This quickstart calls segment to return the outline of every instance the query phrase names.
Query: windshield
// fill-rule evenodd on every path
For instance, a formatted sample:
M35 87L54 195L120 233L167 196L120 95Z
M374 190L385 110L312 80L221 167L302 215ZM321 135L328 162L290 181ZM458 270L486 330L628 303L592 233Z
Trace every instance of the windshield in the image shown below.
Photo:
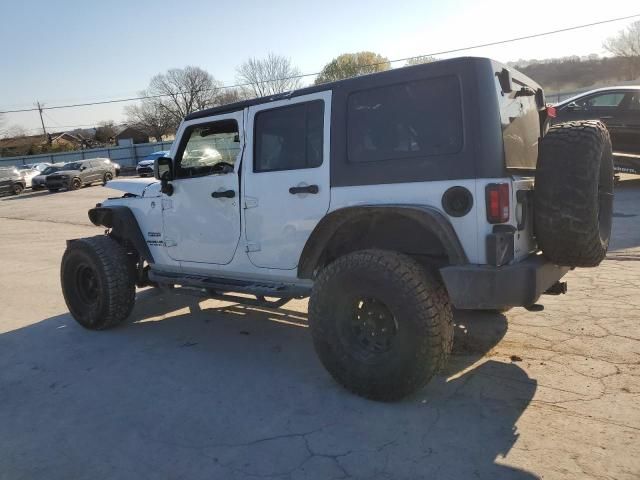
M80 162L74 162L66 164L63 167L64 170L79 170L80 168L83 164Z

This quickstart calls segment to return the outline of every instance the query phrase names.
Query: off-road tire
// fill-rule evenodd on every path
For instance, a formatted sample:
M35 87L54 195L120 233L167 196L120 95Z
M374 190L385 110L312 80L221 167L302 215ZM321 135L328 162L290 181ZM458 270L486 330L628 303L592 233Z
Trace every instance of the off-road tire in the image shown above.
M102 184L104 187L107 183L109 181L113 179L113 174L109 172L106 172L103 177L103 181Z
M309 304L309 324L315 348L322 363L335 380L354 393L374 400L391 401L399 400L423 387L446 363L453 344L453 317L446 289L437 276L404 254L381 250L363 250L340 257L322 270L315 281ZM353 306L362 298L373 298L382 302L393 316L397 328L389 349L364 361L357 347L345 339L345 325L353 321Z
M66 304L75 320L83 327L94 330L101 330L113 327L124 321L130 314L135 302L135 273L133 263L123 247L113 239L105 235L101 235L70 241L61 262L61 284ZM94 298L85 291L89 289L87 284L95 285L96 294ZM90 277L85 273L90 270ZM82 281L89 278L88 282Z
M20 195L24 190L23 184L17 183L13 185L12 190L12 194L15 195Z
M72 178L69 184L69 190L77 190L81 188L82 186L82 181L78 178Z
M613 167L611 141L606 127L600 121L577 121L553 125L542 139L535 178L534 209L535 232L538 244L545 256L557 265L576 267L595 267L605 258L611 234L613 207Z

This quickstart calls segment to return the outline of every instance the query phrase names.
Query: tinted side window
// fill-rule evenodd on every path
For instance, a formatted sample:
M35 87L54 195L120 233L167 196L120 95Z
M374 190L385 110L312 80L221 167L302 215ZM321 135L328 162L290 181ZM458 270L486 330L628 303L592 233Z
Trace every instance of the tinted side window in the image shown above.
M579 106L585 109L595 108L610 107L618 107L624 98L625 96L625 92L618 92L614 93L607 93L588 97L584 99L581 99L575 102Z
M314 101L260 112L255 115L254 172L259 172L311 168L317 167L322 164L323 146L324 101Z
M348 148L349 162L367 162L457 153L462 149L463 135L461 104L461 94L458 79L452 75L354 92L348 98Z

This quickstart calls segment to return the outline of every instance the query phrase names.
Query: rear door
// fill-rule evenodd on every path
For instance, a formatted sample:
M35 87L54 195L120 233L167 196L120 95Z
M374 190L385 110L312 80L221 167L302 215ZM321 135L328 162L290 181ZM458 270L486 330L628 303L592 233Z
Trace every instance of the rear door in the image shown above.
M313 229L328 211L330 198L329 160L330 156L329 129L331 114L331 90L250 107L248 111L247 152L243 180L243 204L245 215L245 234L247 242L247 253L251 262L258 267L278 269L295 269L302 250Z

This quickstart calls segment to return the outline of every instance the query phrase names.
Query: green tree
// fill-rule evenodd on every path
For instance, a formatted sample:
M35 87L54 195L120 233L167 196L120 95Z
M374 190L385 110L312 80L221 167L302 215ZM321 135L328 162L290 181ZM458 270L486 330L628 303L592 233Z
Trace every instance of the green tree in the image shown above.
M324 66L322 70L316 79L315 84L319 84L357 76L367 74L389 70L390 66L389 59L377 53L366 51L361 52L349 53L340 55Z

